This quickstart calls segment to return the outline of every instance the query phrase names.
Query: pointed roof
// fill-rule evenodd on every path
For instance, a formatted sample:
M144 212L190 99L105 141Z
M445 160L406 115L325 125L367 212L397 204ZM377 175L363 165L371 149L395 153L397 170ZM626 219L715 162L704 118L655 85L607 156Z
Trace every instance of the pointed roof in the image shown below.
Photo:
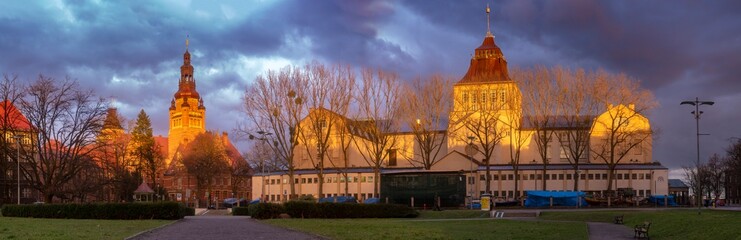
M178 90L173 97L177 98L191 98L200 99L200 95L196 90L196 85L195 80L193 76L194 70L193 66L191 64L191 55L188 49L188 40L186 40L186 50L183 56L183 64L181 67L181 76L179 82Z
M123 129L117 113L117 109L115 108L109 108L107 111L106 120L105 118L103 128L106 129L114 129L119 130Z
M494 37L488 28L487 33L481 45L475 49L475 53L471 60L469 68L465 76L456 84L471 83L478 83L493 82L510 81L507 68L507 62L500 48L495 44ZM490 11L487 5L487 20Z
M17 109L13 103L8 100L4 100L0 105L0 127L2 128L16 130L25 131L29 131L33 129L28 119ZM6 122L10 126L5 126Z
M155 192L150 188L146 182L142 182L137 188L134 192L134 193L139 194L151 194Z

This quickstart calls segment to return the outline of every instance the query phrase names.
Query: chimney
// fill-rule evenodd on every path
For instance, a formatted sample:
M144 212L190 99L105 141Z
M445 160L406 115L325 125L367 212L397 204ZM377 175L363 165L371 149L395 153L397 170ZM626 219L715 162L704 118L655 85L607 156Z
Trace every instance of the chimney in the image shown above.
M223 132L222 133L222 140L226 146L227 144L228 146L229 142L228 133L225 131Z

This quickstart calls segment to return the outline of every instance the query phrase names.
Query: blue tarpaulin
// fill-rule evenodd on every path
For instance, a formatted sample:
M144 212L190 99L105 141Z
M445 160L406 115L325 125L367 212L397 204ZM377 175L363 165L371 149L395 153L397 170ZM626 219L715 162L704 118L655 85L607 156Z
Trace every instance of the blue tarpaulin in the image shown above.
M673 195L666 196L664 195L651 195L648 200L649 204L655 204L659 206L664 206L665 200L666 197L667 205L670 206L677 206L677 204Z
M525 207L550 207L550 199L553 198L553 206L577 206L578 199L581 199L581 206L587 206L588 204L584 199L585 193L580 191L576 192L572 191L568 192L542 191L527 191L527 198L525 202Z
M378 198L367 198L369 199L365 199L363 203L368 204L376 204L380 203L380 199Z

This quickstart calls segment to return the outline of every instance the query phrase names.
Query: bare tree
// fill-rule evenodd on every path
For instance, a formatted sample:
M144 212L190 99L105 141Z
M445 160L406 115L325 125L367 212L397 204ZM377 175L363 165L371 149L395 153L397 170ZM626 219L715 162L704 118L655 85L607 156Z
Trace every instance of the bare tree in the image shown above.
M537 147L537 152L540 157L543 166L542 179L542 189L547 190L547 181L545 180L547 175L547 167L550 163L550 144L555 138L554 133L556 129L556 122L554 118L557 98L558 98L556 81L554 80L550 70L542 66L538 66L533 69L525 70L515 69L509 72L522 84L524 94L523 103L523 112L525 116L523 123L528 124L534 135L533 139Z
M705 165L704 167L707 174L707 183L708 195L712 195L715 202L719 199L723 192L725 185L725 175L727 168L728 158L719 156L718 154L713 154Z
M408 159L412 165L420 166L429 171L440 159L439 155L442 151L443 147L446 143L446 133L444 130L448 120L448 114L452 108L452 87L453 79L436 73L428 78L416 78L405 90L404 97L402 100L403 118L406 124L410 126L415 142L417 146L412 157Z
M506 130L510 159L509 163L513 167L514 181L514 187L515 197L519 197L519 186L520 176L519 171L522 149L522 148L530 139L533 132L525 129L523 129L523 105L521 99L521 93L515 84L505 86L505 91L509 93L505 97L503 123L507 130Z
M213 193L212 188L214 184L213 179L217 176L228 172L229 158L226 152L224 144L218 135L210 132L205 132L196 136L185 148L182 160L183 165L187 170L189 175L195 176L197 183L197 191L202 194L206 191ZM210 204L211 197L207 197L207 204Z
M485 192L491 192L491 165L496 149L508 132L508 128L501 119L508 115L506 102L509 94L507 84L478 84L470 87L466 86L460 86L461 90L455 92L454 100L456 106L450 116L450 122L449 133L456 133L456 135L451 134L449 137L461 142L471 142L473 150L483 156L483 163L486 169L485 182ZM485 80L488 76L479 76Z
M337 125L341 124L338 120L349 111L350 103L355 82L355 74L349 66L337 65L330 67L315 62L304 67L304 75L307 79L308 85L306 103L311 110L306 117L305 126L301 126L302 131L299 132L299 136L313 167L317 171L318 183L318 198L324 197L324 170L327 165L337 165L333 160L333 155L329 151L339 151L332 140L336 132Z
M709 175L704 164L700 166L692 167L683 167L685 173L685 177L688 183L693 190L695 198L695 203L698 206L702 205L702 199L704 194L708 188L709 184Z
M591 136L598 138L592 140L591 152L594 158L605 162L608 168L608 193L614 189L612 185L616 166L633 154L638 155L647 154L653 133L645 115L657 105L650 91L641 88L639 82L628 77L624 74L611 74L601 70L594 74L594 98L603 105L607 107L606 111L595 120ZM614 106L611 104L619 104Z
M112 201L132 201L133 192L141 182L140 174L133 174L136 164L135 158L131 156L129 149L131 137L127 133L133 124L121 124L128 121L122 116L118 115L116 110L111 108L106 116L103 128L97 137L97 148L92 154L95 160L102 169L107 187L107 193L111 195L105 200Z
M378 197L380 190L380 171L385 166L393 165L395 160L398 141L396 134L399 128L397 120L400 110L399 105L400 99L399 80L397 74L371 69L363 69L360 86L355 96L357 100L359 118L364 120L360 120L350 121L352 130L358 135L352 139L360 154L367 164L373 169L374 175L374 196Z
M574 173L573 177L574 181L574 191L578 191L579 187L580 169L580 165L586 162L588 158L589 148L593 119L598 113L600 109L600 102L595 99L594 92L594 73L588 73L581 69L573 71L560 67L556 67L551 70L552 77L556 82L559 90L556 109L558 125L565 130L556 132L556 137L560 144L561 150L563 154L572 166Z
M244 135L249 135L253 128L259 131L269 131L271 135L266 135L267 141L272 142L273 151L279 158L288 173L290 189L290 199L294 199L296 195L294 178L296 166L294 158L298 144L300 128L299 123L302 117L308 112L303 100L306 95L307 83L306 78L301 75L302 71L297 67L286 67L277 72L269 71L263 76L258 76L252 85L248 86L244 98L245 110L250 126L242 126L238 131Z
M21 100L21 110L37 131L30 137L33 144L33 150L23 151L25 160L29 161L30 169L25 169L26 172L35 183L34 186L43 194L45 202L51 202L54 196L61 196L65 185L84 169L84 162L95 149L95 137L102 127L106 111L106 105L103 99L95 97L92 91L81 90L76 82L69 79L59 81L41 75L37 80L31 84L27 90L28 95Z
M726 149L727 161L726 165L727 170L726 175L726 179L725 183L726 187L726 194L729 199L738 200L739 195L741 188L741 139L736 138L731 141L731 143Z
M17 81L17 76L4 75L1 83L0 81L0 96L2 103L0 106L0 133L3 136L12 136L24 132L30 132L30 125L22 128L25 119L16 107L24 95L24 88L21 83ZM12 189L12 183L15 183L5 173L12 169L11 158L17 159L15 142L10 137L0 137L0 182L4 182L0 187L0 204L10 202Z
M240 156L236 149L232 147L227 147L226 152L227 156L229 156L231 161L228 167L229 173L231 174L230 179L230 184L231 188L232 196L238 197L240 189L244 187L243 185L248 184L252 175L252 169L249 164L244 157Z

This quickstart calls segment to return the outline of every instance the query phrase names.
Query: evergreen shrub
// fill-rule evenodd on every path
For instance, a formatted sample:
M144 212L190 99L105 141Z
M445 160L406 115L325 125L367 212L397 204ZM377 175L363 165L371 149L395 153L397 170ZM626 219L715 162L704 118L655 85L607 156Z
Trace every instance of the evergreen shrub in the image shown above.
M249 216L255 219L267 219L278 218L281 213L286 213L283 205L274 203L258 203L256 204L250 204L248 207Z
M0 211L3 216L10 217L53 218L76 219L164 219L168 220L181 219L185 216L190 215L194 215L196 209L188 208L176 202L159 202L157 203L93 203L79 204L75 203L65 204L16 205L4 205Z
M237 216L248 216L249 214L249 208L247 207L233 207L232 210L232 215Z

